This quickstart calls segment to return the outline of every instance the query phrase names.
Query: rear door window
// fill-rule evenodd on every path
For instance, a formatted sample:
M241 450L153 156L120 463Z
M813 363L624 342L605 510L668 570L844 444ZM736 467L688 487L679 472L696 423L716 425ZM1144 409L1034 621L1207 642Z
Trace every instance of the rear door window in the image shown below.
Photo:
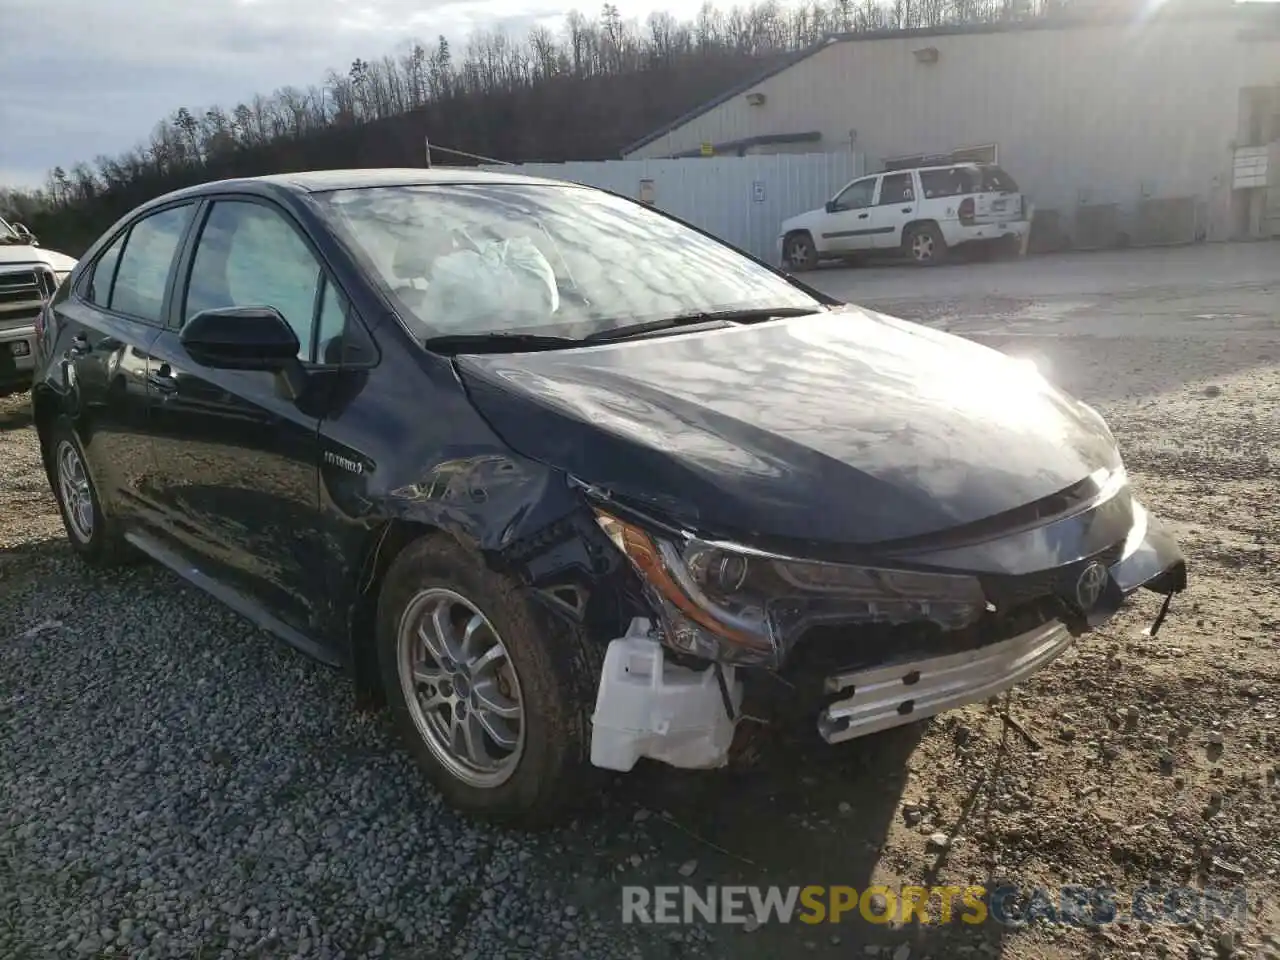
M109 307L110 298L117 267L127 234L123 232L100 256L92 268L86 295L90 302L105 309Z
M912 175L909 173L888 174L884 176L879 196L878 205L887 205L910 202L914 199L914 192L912 182Z
M114 284L110 292L109 309L152 323L161 323L165 290L175 254L184 235L194 207L191 203L152 214L137 223L131 228L117 268Z

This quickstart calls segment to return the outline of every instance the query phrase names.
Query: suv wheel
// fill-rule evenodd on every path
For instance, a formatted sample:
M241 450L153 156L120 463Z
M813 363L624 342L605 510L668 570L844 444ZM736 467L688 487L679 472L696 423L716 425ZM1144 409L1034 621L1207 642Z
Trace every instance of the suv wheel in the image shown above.
M377 625L378 658L385 692L399 731L418 763L451 805L468 813L502 820L537 823L552 819L570 800L589 794L581 782L593 773L589 763L590 719L603 656L579 631L530 601L518 584L490 570L480 557L444 536L427 536L407 546L391 565L380 592Z
M815 245L810 234L803 232L790 235L786 240L784 247L785 259L792 269L798 272L802 272L815 269L818 263L818 256Z
M945 261L949 250L939 230L934 224L922 224L911 228L904 239L906 250L914 262L921 265L936 265Z
M50 476L71 546L86 562L103 567L117 566L132 559L136 556L111 519L104 514L100 497L89 472L82 444L68 422L60 421L52 433L50 440Z

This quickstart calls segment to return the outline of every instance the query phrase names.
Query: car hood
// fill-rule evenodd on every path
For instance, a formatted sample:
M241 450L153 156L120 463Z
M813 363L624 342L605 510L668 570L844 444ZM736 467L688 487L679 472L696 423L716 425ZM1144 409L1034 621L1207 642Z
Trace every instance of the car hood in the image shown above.
M54 251L22 244L8 245L0 244L0 267L16 264L44 264L57 273L70 272L78 262L73 258Z
M514 450L702 533L859 545L921 537L988 519L1050 496L1121 465L1112 435L1096 412L1051 387L1031 365L947 333L865 310L846 308L800 318L559 351L457 357L458 371L479 411Z
M826 208L818 208L792 216L781 223L780 233L784 235L794 230L803 229L811 229L827 215Z

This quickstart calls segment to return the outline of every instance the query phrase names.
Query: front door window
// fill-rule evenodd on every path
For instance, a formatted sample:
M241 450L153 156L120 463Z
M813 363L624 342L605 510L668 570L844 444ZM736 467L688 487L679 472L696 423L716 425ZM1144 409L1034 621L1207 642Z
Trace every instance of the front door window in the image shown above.
M299 360L315 360L313 339L322 277L320 265L299 233L277 212L261 204L245 201L216 201L202 229L191 272L184 311L184 322L202 310L227 307L269 306L277 310L297 335L300 346Z

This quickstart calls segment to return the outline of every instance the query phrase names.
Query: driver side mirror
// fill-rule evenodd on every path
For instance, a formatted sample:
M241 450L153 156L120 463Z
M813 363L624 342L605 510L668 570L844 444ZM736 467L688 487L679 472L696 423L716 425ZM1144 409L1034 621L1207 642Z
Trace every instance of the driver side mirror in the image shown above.
M301 348L297 336L278 311L268 306L212 308L199 312L182 327L179 340L196 363L213 369L250 370L277 372L296 363Z
M836 200L832 199L826 202L825 209L827 213L831 213L838 212L839 206Z

